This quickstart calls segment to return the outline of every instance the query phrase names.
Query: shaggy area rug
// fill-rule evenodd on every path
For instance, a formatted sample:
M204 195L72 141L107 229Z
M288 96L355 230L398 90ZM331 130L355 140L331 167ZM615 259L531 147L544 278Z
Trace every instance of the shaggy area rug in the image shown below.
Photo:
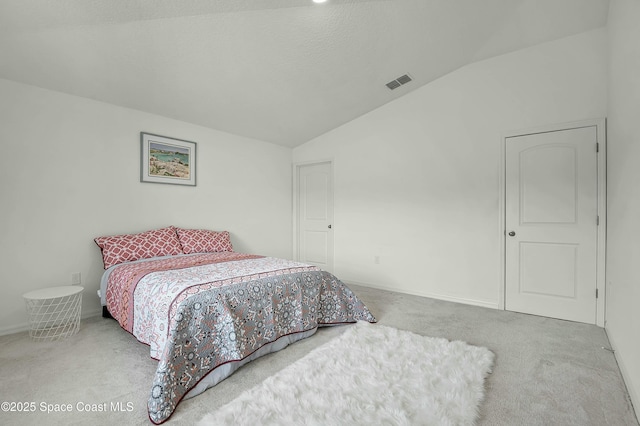
M478 407L484 396L484 378L491 372L494 354L486 348L473 346L459 341L450 342L446 339L426 337L389 327L358 321L338 337L311 352L307 355L201 420L198 426L219 425L417 425L473 425L477 417Z

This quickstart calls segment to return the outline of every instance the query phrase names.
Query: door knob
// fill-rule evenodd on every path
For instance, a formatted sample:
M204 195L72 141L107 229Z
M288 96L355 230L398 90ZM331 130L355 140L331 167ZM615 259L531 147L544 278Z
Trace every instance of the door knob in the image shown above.
M329 227L327 228L332 229L332 225L331 224L327 226Z
M510 231L508 234L508 235L513 237L514 236L517 234L513 231Z

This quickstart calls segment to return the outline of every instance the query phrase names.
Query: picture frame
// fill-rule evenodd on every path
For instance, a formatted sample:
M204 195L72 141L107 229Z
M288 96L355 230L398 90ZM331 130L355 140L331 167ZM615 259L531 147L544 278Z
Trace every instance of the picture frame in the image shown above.
M141 182L196 186L197 159L196 154L197 143L150 133L140 132L141 148Z

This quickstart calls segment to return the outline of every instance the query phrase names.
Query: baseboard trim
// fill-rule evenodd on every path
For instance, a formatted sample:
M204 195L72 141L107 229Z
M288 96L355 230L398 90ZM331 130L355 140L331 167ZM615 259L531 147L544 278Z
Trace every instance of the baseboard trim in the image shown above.
M365 283L347 279L341 280L347 284L351 284L359 286L366 287L412 295L431 298L441 300L469 305L484 307L494 309L500 309L498 301L493 301L477 299L461 298L456 296L446 295L436 293L415 291L405 289L401 289L377 284Z
M0 336L2 336L24 332L29 331L29 322L18 324L5 327L0 327ZM81 315L81 319L85 319L97 316L100 316L102 313L101 307L100 309L88 310L84 310Z
M626 387L632 407L636 416L636 420L640 422L640 402L640 395L633 385L625 363L617 350L617 345L615 341L605 325L605 331L611 347L614 351L613 353L617 363Z
M21 323L23 324L19 324L6 327L0 327L0 336L14 334L22 332L29 330L29 324L27 323Z
M88 310L82 313L82 319L90 318L103 315L102 314L102 307L99 307L99 308L91 310Z

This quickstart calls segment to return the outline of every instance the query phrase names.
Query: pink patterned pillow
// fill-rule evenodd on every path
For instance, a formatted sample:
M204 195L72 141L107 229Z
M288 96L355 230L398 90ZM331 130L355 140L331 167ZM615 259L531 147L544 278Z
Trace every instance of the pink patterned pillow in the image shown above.
M180 243L181 243L184 254L197 253L220 252L228 251L232 253L233 249L230 239L230 234L226 231L219 232L207 230L176 228Z
M117 264L125 262L161 256L182 254L182 248L176 232L176 228L172 226L170 227L148 231L137 234L98 237L94 239L97 245L101 248L103 259L105 269Z

